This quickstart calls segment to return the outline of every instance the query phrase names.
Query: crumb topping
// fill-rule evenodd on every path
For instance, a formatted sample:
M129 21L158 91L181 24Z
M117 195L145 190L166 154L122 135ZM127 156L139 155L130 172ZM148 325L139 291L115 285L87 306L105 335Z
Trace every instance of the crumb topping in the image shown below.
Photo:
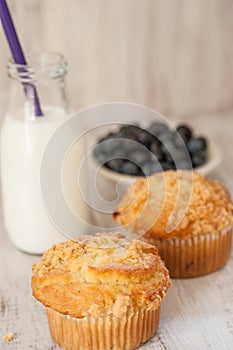
M125 226L132 232L138 235L149 237L151 236L158 239L176 237L189 237L193 235L204 234L218 231L226 228L233 224L233 205L229 194L222 184L216 181L206 178L202 175L191 171L168 171L155 174L147 178L140 178L133 183L133 189L128 190L114 212L114 218L120 225Z
M13 340L13 333L9 332L5 334L3 338L3 339L5 342L9 342Z
M137 240L130 240L120 233L110 233L108 234L98 234L94 236L83 236L77 239L55 245L44 254L40 262L33 266L32 285L33 295L45 305L65 314L76 317L82 317L93 314L104 315L113 313L118 316L129 306L133 310L138 307L157 308L161 300L164 296L170 284L169 274L155 247Z

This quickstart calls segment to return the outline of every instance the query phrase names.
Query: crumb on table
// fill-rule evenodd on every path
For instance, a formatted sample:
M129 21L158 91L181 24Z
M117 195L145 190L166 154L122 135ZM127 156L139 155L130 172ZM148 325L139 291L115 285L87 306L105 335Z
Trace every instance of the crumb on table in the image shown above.
M3 338L5 342L9 342L13 340L13 333L9 332L5 334Z

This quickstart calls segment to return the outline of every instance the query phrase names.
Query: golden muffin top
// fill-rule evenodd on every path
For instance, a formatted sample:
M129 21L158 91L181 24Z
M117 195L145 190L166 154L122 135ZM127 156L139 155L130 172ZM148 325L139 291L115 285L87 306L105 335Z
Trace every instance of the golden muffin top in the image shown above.
M180 170L178 171L167 171L155 174L149 177L137 179L127 191L117 206L113 215L114 219L121 225L125 227L137 236L152 237L156 239L167 239L175 237L187 238L195 235L211 233L224 229L231 225L233 221L233 205L229 194L222 184L216 181L206 178L202 175L188 170Z
M128 310L133 312L139 308L154 309L158 307L170 284L169 274L155 247L137 240L131 240L119 233L106 233L93 236L87 235L55 245L45 252L40 261L32 267L32 287L33 295L46 306L51 308L61 313L76 317L114 315L119 318Z

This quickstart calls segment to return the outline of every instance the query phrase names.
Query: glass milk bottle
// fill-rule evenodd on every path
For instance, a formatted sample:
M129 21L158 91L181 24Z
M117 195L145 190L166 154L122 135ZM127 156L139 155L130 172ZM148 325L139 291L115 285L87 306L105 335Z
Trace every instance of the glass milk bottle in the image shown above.
M54 53L43 53L30 56L30 65L20 66L10 61L8 65L8 74L11 79L11 87L8 107L1 130L1 165L2 199L5 228L13 244L19 249L29 253L38 254L42 253L54 243L65 240L65 238L49 219L43 204L40 189L40 165L44 150L50 138L56 129L68 117L64 80L67 68L66 63L61 55ZM35 97L38 97L43 115L39 117Z

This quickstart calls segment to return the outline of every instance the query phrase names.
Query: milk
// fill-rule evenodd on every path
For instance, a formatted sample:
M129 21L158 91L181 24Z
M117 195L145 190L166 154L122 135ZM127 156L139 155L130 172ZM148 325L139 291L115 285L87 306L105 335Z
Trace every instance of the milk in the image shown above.
M47 214L42 201L40 185L40 165L44 150L50 138L58 126L64 121L67 116L63 109L54 107L47 108L43 107L44 116L31 119L29 115L25 117L25 109L16 110L14 115L7 114L2 127L1 136L1 170L2 192L4 221L7 232L11 240L16 247L23 251L35 254L42 253L53 244L66 240L64 236L53 224ZM81 195L76 190L75 196L72 200L76 205L76 209L82 211L80 201ZM76 155L76 167L81 159ZM79 148L77 152L84 153L84 148ZM69 174L66 174L66 181L69 181ZM72 172L72 167L68 167L68 171Z

